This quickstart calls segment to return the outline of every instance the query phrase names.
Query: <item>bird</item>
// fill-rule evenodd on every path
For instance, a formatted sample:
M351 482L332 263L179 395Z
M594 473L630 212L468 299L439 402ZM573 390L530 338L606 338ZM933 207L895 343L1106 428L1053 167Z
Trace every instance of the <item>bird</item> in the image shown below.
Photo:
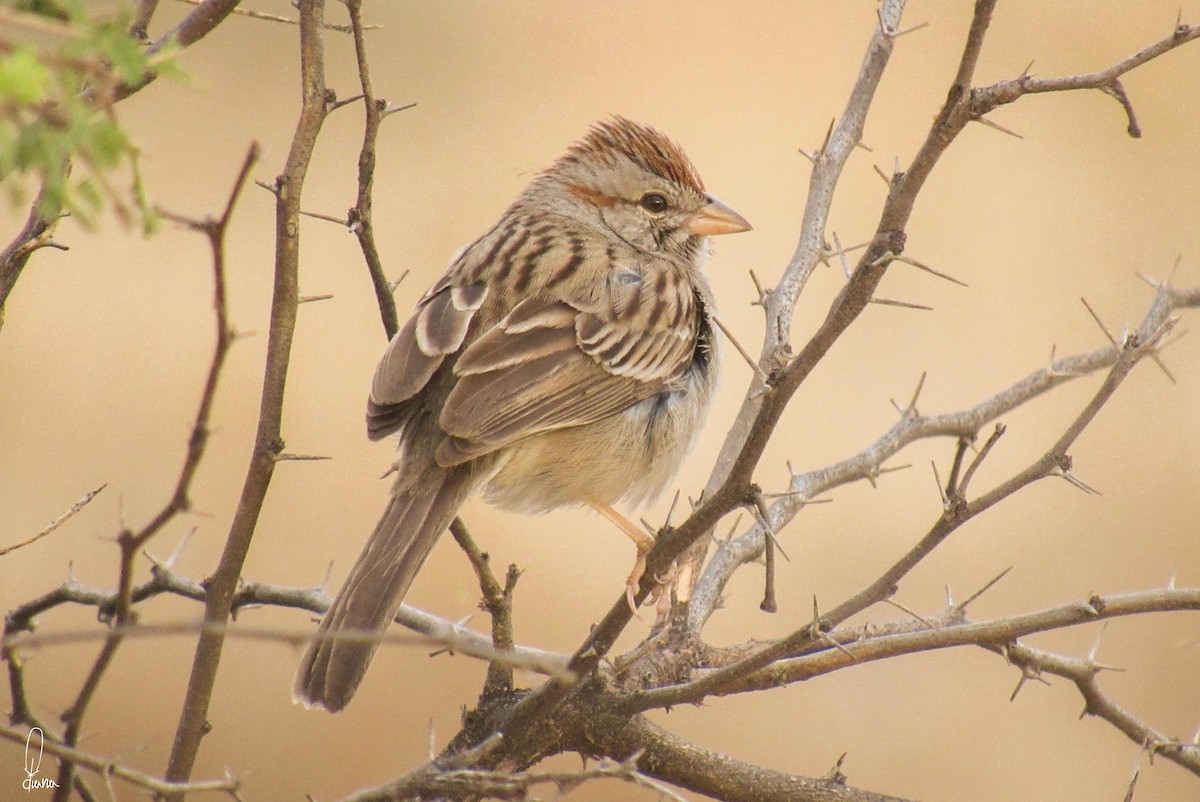
M350 702L418 570L465 500L476 493L500 508L534 514L577 504L593 508L635 540L638 558L628 581L635 589L653 540L612 506L621 502L635 507L661 494L693 445L714 394L718 368L713 292L702 268L709 256L709 237L750 230L747 220L707 191L701 177L680 146L657 129L616 115L596 123L551 166L533 179L492 228L462 250L389 343L372 378L367 409L367 432L372 441L397 434L396 477L387 507L304 654L293 683L295 702L336 713Z

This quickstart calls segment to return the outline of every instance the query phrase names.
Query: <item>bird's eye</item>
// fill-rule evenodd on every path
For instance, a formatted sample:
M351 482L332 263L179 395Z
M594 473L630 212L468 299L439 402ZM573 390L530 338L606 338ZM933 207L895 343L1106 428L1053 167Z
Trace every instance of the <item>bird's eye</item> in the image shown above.
M657 215L667 210L668 206L668 201L662 194L656 193L648 193L641 198L640 205L646 210Z

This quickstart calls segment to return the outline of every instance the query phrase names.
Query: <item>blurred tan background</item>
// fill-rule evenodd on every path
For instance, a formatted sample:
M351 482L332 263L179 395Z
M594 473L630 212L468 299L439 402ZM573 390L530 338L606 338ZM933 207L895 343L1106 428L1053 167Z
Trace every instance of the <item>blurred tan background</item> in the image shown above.
M723 317L755 352L762 330L747 269L773 283L793 251L810 166L796 150L814 148L843 107L876 16L873 2L739 3L369 3L372 77L380 97L419 105L387 120L380 142L375 205L380 248L390 274L412 271L396 295L406 311L459 247L489 226L525 183L597 119L615 112L659 126L684 145L712 191L754 222L754 232L720 240L711 270ZM889 398L906 399L925 370L924 413L965 408L1059 356L1100 346L1103 338L1078 300L1084 295L1115 331L1141 318L1151 295L1133 271L1164 277L1180 254L1179 285L1200 284L1200 47L1189 46L1126 78L1146 138L1130 140L1119 105L1100 93L1031 97L992 116L1025 139L971 126L930 179L910 226L908 254L969 283L966 290L897 264L880 294L935 307L933 313L872 306L800 391L757 475L767 489L783 489L785 459L806 470L857 452L895 421ZM93 487L109 483L100 498L51 537L0 561L0 602L6 610L75 575L85 585L115 587L117 528L142 525L164 502L175 480L213 342L208 251L202 237L169 226L148 242L107 220L95 236L65 224L59 236L72 250L37 254L11 300L0 342L0 542L33 534ZM991 653L966 649L873 664L801 685L654 717L698 744L781 770L821 776L844 751L851 784L921 800L1120 800L1138 759L1138 748L1102 721L1077 719L1083 703L1069 683L1031 684L1010 704L1018 673ZM975 605L978 618L1025 612L1101 593L1200 583L1200 340L1191 336L1166 352L1178 385L1149 364L1138 369L1073 450L1078 475L1104 494L1090 497L1059 481L1041 483L964 528L904 582L896 599L917 611L939 611L948 584L960 599L1009 565L1013 573ZM302 292L336 297L301 307L286 406L287 450L333 456L331 461L280 466L244 573L247 580L311 587L331 563L339 585L384 502L391 443L368 444L362 423L366 387L384 339L355 239L335 224L303 221ZM284 646L234 640L227 646L196 778L241 774L247 800L332 799L411 769L454 734L461 706L473 703L485 670L480 662L405 647L382 651L351 709L337 716L300 711L287 698L297 655ZM255 177L269 182L283 165L298 106L295 28L236 17L182 57L191 85L158 83L119 107L143 150L147 187L155 203L187 215L216 213L251 139L265 146ZM782 633L854 592L910 547L941 510L928 461L947 467L954 445L938 441L900 456L915 468L834 493L787 528L779 615L760 614L761 570L744 569L708 630L714 643ZM238 330L255 334L234 347L219 393L210 450L193 492L198 513L180 519L149 548L161 558L195 530L177 569L198 580L214 567L240 487L255 423L271 283L272 197L253 186L242 199L229 241L230 309ZM592 514L564 511L533 520L473 504L463 514L499 567L515 562L525 570L516 598L520 641L569 650L618 596L633 552L624 538ZM913 2L904 23L931 25L900 40L866 128L867 151L851 158L829 224L846 245L869 238L886 189L872 168L910 160L944 95L969 18L969 2ZM978 74L981 83L1019 75L1028 63L1043 77L1099 69L1170 32L1180 0L1089 4L1001 3ZM127 642L90 711L86 748L158 774L168 753L192 655L189 638ZM1129 671L1102 678L1116 700L1172 736L1190 737L1200 721L1200 618L1182 614L1110 624L1098 656ZM1005 418L1010 432L975 483L981 491L1041 454L1099 383L1090 378ZM306 185L305 209L339 216L352 204L361 115L354 105L330 117ZM464 559L448 538L437 548L408 601L454 620L472 613L479 593ZM99 643L35 651L27 675L38 711L50 719L72 699ZM678 485L693 495L701 487L750 374L729 348L721 398ZM1165 761L1144 767L1137 800L1200 799L1200 781ZM844 280L837 269L820 269L799 304L796 338L811 330ZM349 37L327 33L329 84L345 97L357 91ZM193 620L199 605L163 597L139 608L145 622ZM93 611L60 609L41 617L42 631L98 630ZM1028 642L1083 655L1101 630L1093 625ZM21 748L0 744L0 798L14 798L21 781ZM310 630L308 613L252 609L244 623ZM577 790L574 800L655 798L612 783ZM188 9L168 2L160 10L153 35ZM259 1L254 8L291 16L288 3ZM24 212L4 209L5 242ZM1182 19L1200 19L1200 3L1186 0ZM870 621L900 615L880 607Z

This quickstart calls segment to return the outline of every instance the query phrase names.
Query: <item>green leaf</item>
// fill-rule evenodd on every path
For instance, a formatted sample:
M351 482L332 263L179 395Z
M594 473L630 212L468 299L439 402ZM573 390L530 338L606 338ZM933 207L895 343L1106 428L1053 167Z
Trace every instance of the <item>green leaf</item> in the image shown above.
M44 64L40 62L36 53L31 48L24 46L16 46L13 51L0 61L0 99L21 106L32 107L46 100L49 80L49 72Z

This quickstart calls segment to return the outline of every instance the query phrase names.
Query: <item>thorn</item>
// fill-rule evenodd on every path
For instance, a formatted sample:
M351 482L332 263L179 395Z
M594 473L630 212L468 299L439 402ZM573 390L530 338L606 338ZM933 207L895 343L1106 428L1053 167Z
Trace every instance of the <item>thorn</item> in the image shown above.
M1177 576L1175 571L1172 571L1167 584L1166 589L1169 590L1175 590L1176 586Z
M896 258L897 254L889 249L884 252L878 257L867 265L869 267L875 267L884 265Z
M845 251L836 231L831 233L837 250L837 254L843 268L843 272L848 280L852 277L852 272L847 260Z
M821 640L830 645L848 657L853 662L859 662L858 658L852 653L848 649L818 627L816 631Z
M919 622L925 625L928 629L933 630L941 629L941 627L891 598L885 598L883 602L895 607Z
M1095 663L1095 659L1099 649L1103 636L1105 633L1108 625L1108 621L1103 621L1099 631L1086 659L1090 663Z
M1013 568L1013 566L1009 566L961 603L956 605L950 605L958 612L964 612L968 606L989 590L1005 577Z
M712 320L731 343L751 368L759 380L766 387L770 387L769 377L742 346L727 327L723 323L718 316L713 315Z
M185 549L196 532L197 528L193 526L180 540L176 547L167 558L160 567L170 570L174 568ZM153 561L149 554L143 552L149 558Z
M817 157L816 153L810 152L802 148L798 148L798 152L803 156L815 166L817 165Z
M978 116L970 118L975 122L979 123L996 130L1009 135L1018 139L1024 139L1023 135L1017 132L1003 126L983 116Z
M875 304L905 308L923 311L933 311L934 307L891 299L881 298L872 298L869 302Z
M927 376L927 372L923 371L911 397L910 402L903 412L903 416L906 417L910 414L916 413L916 405L918 400Z
M1177 380L1161 359L1157 352L1164 346L1158 346L1148 352L1148 355L1152 360L1160 369L1172 384L1178 384Z
M934 460L931 460L930 463L933 471L944 510L948 510L950 507L950 500L943 487L941 478Z
M387 103L380 111L381 118L416 107L418 102L409 102L397 106Z
M1141 272L1142 271L1133 271L1137 277L1153 289L1159 290L1166 286L1164 281L1151 278Z
M336 217L320 213L300 210L299 214L301 215L334 223L344 227L350 227L350 221L346 219Z
M274 455L274 460L278 462L287 461L323 461L333 459L330 456L295 454L284 452Z
M277 177L273 185L259 180L254 180L256 185L266 190L274 195L278 196L281 189L281 177Z
M832 117L819 152L823 155L825 154L831 138L837 119Z
M748 272L757 292L758 300L752 303L751 305L765 306L767 294L754 271L751 268Z
M947 609L956 609L953 599L953 596L949 582L944 585L945 591L946 605Z
M988 439L967 468L958 487L958 495L965 498L967 490L975 473L1007 430L1006 424L997 423Z
M1029 77L1032 75L1031 70L1035 60L1031 60L1021 74L1020 79L1024 79Z
M873 168L878 175L882 178L885 183L890 189L891 185L891 180L876 164L872 164Z
M894 260L910 265L928 273L965 288L969 288L968 284L945 273L936 270L912 258L905 255L895 255Z
M350 97L327 104L327 113L330 113L338 109L355 102L364 98L364 94L361 93Z
M388 284L389 293L393 293L409 274L410 270L405 269L400 276Z
M817 597L814 595L812 599L812 604L813 616L809 628L810 633L815 636L821 631L820 622L819 607Z
M901 37L918 31L928 27L930 23L927 21L918 24L906 29L893 33L891 38L896 39Z
M317 589L323 594L328 595L328 590L330 586L332 576L333 566L334 564L332 560L328 564L323 578Z
M1082 302L1094 320L1107 338L1119 357L1121 351L1121 347L1111 333L1104 324L1101 319L1086 300L1087 299L1080 297Z
M756 493L753 504L750 508L752 513L761 527L764 531L765 536L771 539L775 547L784 558L790 562L790 558L779 542L769 520L769 514L765 504L763 501L761 493Z
M321 294L323 295L305 296L301 296L296 303L300 304L309 303L332 299L334 296L331 294Z
M1062 478L1075 487L1090 495L1102 495L1099 491L1079 479L1069 472L1060 468L1056 468L1052 474Z
M856 148L860 148L870 153L874 153L873 149L866 144L860 140L854 144Z
M1050 682L1044 679L1036 668L1022 665L1021 667L1021 677L1010 697L1010 702L1014 701L1026 682L1030 680L1035 680L1049 687Z
M665 526L670 527L672 519L681 496L681 489L677 489L675 493L665 519Z
M736 516L724 540L719 542L722 544L728 543L733 539L734 533L739 526L742 515L740 511Z

